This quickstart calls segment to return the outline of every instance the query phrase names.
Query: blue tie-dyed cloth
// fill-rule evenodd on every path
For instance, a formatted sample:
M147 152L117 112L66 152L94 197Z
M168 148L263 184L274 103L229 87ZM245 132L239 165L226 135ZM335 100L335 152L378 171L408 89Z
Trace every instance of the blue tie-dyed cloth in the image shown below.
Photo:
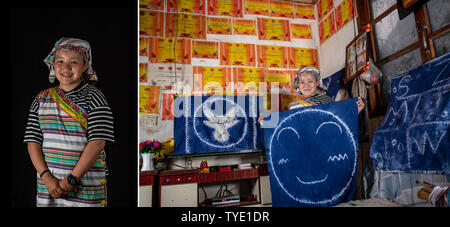
M352 199L355 188L357 165L358 143L358 118L356 102L356 98L337 102L273 113L264 118L264 127L273 118L280 119L274 128L264 128L264 139L267 156L273 206L333 206Z
M450 151L449 129L450 121L450 104L449 100L450 88L450 53L422 65L410 71L392 79L390 92L391 98L384 120L375 133L371 148L370 155L374 161L374 165L377 170L397 172L422 173L433 173L450 175L449 159Z
M186 154L220 152L247 150L260 150L264 148L262 130L257 120L259 113L260 98L262 103L262 99L257 96L181 96L174 100L175 109L174 132L175 149L174 154Z

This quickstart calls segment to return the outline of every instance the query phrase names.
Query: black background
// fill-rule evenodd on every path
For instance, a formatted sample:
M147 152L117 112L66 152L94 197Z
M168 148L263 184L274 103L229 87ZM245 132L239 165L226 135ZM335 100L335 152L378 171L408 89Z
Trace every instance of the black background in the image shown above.
M36 186L36 172L29 157L23 138L30 106L37 93L51 86L48 80L49 71L43 60L49 53L53 47L54 43L62 37L72 37L84 39L90 43L92 50L92 65L99 78L98 87L105 95L114 115L115 143L106 146L107 163L110 173L108 180L108 206L137 206L137 184L138 180L137 159L137 60L138 20L137 5L136 1L129 1L129 5L116 5L112 2L102 8L9 8L8 25L9 45L2 46L9 49L8 62L10 72L2 76L9 83L2 86L8 86L9 98L9 105L5 112L10 115L6 123L9 127L6 138L10 145L6 147L7 157L5 161L9 174L9 198L11 207L35 206ZM7 173L2 175L7 178Z

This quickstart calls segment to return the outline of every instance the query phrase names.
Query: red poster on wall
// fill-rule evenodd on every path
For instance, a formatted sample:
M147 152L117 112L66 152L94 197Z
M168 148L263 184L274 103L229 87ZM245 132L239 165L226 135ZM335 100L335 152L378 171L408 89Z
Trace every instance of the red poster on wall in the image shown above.
M180 13L166 13L166 19L165 26L166 24L165 35L167 37L189 38L202 39L206 39L206 32L205 28L206 22L206 17L201 15L197 15Z
M315 19L315 10L313 5L299 4L294 4L294 18L309 19Z
M284 1L273 1L271 0L270 3L270 16L275 17L279 17L294 18L294 8L292 2Z
M312 36L311 25L307 24L291 24L291 28L292 38L311 39L312 39Z
M155 10L164 11L164 0L140 0L139 3L139 8L146 9Z
M318 0L317 4L315 5L317 6L318 18L319 22L330 12L331 12L334 7L333 0Z
M290 31L289 22L290 21L281 19L265 18L258 18L258 36L260 40L271 40L286 41L290 41Z
M233 75L235 76L236 80L235 87L237 96L238 95L243 95L247 93L251 93L258 94L259 90L260 82L264 82L264 70L261 68L244 68L237 67L233 68Z
M163 32L164 14L163 12L154 11L140 10L139 21L139 34L142 36L158 36L162 37L163 36Z
M289 53L288 51L288 47L276 46L262 45L258 45L257 47L258 61L258 67L273 68L287 68L289 67L288 58Z
M208 17L207 20L207 33L210 34L216 34L231 35L232 33L232 26L231 19L225 18Z
M223 16L238 17L243 17L242 0L208 0L208 15Z
M173 93L163 93L162 113L162 120L174 120L174 104L173 106L174 97L177 95Z
M233 34L236 35L255 35L257 34L256 29L256 20L237 19L233 19Z
M206 94L213 93L217 95L227 95L234 94L232 82L233 80L231 74L231 69L227 67L213 67L193 66L193 91L198 92L202 92Z
M336 8L335 12L336 22L336 31L338 31L349 22L353 19L353 15L357 16L356 15L356 9L353 8L353 0L343 0L340 5Z
M149 47L149 38L147 37L140 37L139 40L139 56L148 57Z
M319 25L319 34L320 44L321 44L329 38L336 33L334 11L322 21Z
M218 53L219 51L218 42L200 41L192 41L192 58L203 58L218 59Z
M244 0L244 13L247 14L258 15L269 16L269 0Z
M317 49L302 48L298 48L290 47L289 50L290 68L297 69L308 66L312 66L318 68L318 58Z
M191 44L190 40L183 39L165 38L150 38L150 46L149 61L152 63L170 63L187 64L191 64L191 57L190 53L191 49Z
M220 65L243 66L256 66L255 59L255 44L231 43L225 43L221 42L220 45Z
M205 0L167 0L167 12L175 12L186 13L201 14L205 15Z

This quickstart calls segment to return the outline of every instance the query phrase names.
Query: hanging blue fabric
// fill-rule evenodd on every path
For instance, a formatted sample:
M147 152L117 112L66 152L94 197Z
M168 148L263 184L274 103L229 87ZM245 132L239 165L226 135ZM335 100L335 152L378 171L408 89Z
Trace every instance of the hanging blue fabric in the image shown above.
M241 151L244 150L250 151L263 149L264 145L263 141L262 130L257 121L259 110L260 100L259 96L179 96L174 101L175 112L174 127L175 155L180 154L210 153L215 152Z
M274 117L280 119L275 127L264 128L264 139L268 163L273 206L332 206L352 199L355 188L357 165L358 143L358 118L356 102L356 98L342 101L273 113L264 118L264 125Z
M450 52L399 76L392 79L390 92L391 98L384 120L375 133L369 156L374 160L374 165L377 170L397 172L422 173L432 173L450 175L450 142L449 137L450 115Z

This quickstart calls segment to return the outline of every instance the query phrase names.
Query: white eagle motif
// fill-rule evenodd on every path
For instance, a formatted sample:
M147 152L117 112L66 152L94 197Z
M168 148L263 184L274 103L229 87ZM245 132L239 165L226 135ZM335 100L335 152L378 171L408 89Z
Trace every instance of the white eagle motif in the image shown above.
M224 142L228 140L230 136L229 132L228 131L229 128L235 125L240 121L236 119L236 114L238 110L237 106L235 106L227 112L224 116L217 116L208 108L203 107L203 111L208 120L204 120L203 123L208 126L214 129L214 133L213 135L216 140L220 142Z

